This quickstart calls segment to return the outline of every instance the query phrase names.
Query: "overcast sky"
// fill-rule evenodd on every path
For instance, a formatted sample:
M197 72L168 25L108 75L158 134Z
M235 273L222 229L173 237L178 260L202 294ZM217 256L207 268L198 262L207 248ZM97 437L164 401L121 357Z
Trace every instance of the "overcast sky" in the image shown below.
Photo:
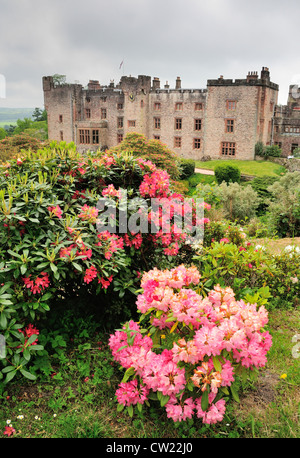
M0 107L43 107L42 76L57 74L66 75L68 83L79 82L85 86L90 79L96 79L106 86L112 80L118 83L122 75L147 75L159 77L163 86L167 80L173 88L177 76L181 76L183 88L205 88L207 79L216 78L222 75L226 78L245 78L248 71L260 71L263 66L269 67L272 81L280 85L279 103L286 103L289 84L300 82L299 20L300 16L300 4L298 0L180 0L0 0ZM6 83L5 99L3 95L3 78ZM125 64L119 69L122 60Z

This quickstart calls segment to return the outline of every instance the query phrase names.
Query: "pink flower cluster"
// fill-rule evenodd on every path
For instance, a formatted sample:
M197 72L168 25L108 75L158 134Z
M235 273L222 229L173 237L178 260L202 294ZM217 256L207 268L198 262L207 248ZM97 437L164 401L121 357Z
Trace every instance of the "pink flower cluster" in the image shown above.
M37 276L35 280L31 280L31 274L27 277L23 277L23 281L26 287L31 290L33 294L41 293L43 289L47 288L50 284L49 277L47 273L45 272L41 272L41 276Z
M88 206L86 203L81 209L81 213L78 216L78 217L91 223L96 223L96 222L98 215L98 209L95 207Z
M141 280L143 293L138 296L137 303L138 311L150 317L150 327L148 336L138 323L131 321L110 336L109 344L114 359L126 369L131 368L134 374L134 384L130 381L121 384L117 393L117 399L121 404L126 405L145 402L150 391L169 397L165 405L167 416L175 421L181 421L191 417L195 414L206 423L215 423L222 420L225 410L225 399L215 399L227 387L233 385L236 366L245 370L262 367L266 364L266 355L272 343L270 334L263 329L268 321L267 310L262 306L258 308L256 304L246 304L243 300L237 301L231 288L221 288L218 284L204 299L191 288L199 283L200 273L194 266L187 268L182 265L170 270L161 271L156 268L144 274ZM202 396L206 391L207 405L203 408ZM155 336L155 347L151 336ZM157 347L157 338L161 343Z
M58 205L54 207L48 207L48 211L51 212L49 213L59 218L60 220L62 217L62 211L59 205Z
M109 260L116 251L121 250L125 247L124 246L123 238L115 234L111 234L109 231L105 231L98 234L97 235L99 241L96 244L96 245L104 248L104 257Z

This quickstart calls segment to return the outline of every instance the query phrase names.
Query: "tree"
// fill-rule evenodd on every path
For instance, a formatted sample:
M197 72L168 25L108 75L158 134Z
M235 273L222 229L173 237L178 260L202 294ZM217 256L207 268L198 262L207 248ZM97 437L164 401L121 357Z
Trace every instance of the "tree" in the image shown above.
M55 74L52 76L54 85L55 86L66 84L66 75Z
M32 117L35 122L42 121L46 121L47 119L47 111L40 108L36 107L32 115Z
M0 140L4 139L6 137L7 133L5 129L0 127Z

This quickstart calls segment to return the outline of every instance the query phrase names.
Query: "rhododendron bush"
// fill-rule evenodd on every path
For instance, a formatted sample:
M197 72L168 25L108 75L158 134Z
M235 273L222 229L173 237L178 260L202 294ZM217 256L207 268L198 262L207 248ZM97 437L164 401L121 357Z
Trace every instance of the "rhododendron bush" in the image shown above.
M112 152L79 154L73 144L51 142L50 146L36 152L24 151L15 159L0 166L0 249L1 253L0 272L0 284L5 289L0 289L0 333L5 342L5 356L0 352L0 380L6 373L6 381L13 376L16 367L24 369L34 351L38 351L40 346L29 344L29 350L22 354L22 330L31 325L38 329L35 322L45 315L57 298L76 297L79 301L82 294L89 294L92 301L103 310L103 318L116 320L116 314L123 312L120 298L124 297L131 316L130 302L134 305L134 296L142 271L158 266L177 262L177 257L187 241L187 229L204 224L208 219L199 217L194 201L189 203L187 224L180 228L178 223L183 211L183 196L173 193L168 172L159 169L150 161L134 157L130 154ZM125 214L127 227L122 227L121 215ZM146 225L147 230L140 230L139 219ZM107 205L103 208L98 204L104 199ZM156 199L157 208L152 205L152 199ZM35 343L38 333L31 337Z
M271 336L264 328L268 321L266 308L235 299L233 289L216 286L204 298L197 293L197 288L200 278L200 272L193 266L188 268L181 265L170 270L160 270L155 268L145 273L141 279L142 290L137 299L137 309L141 315L139 322L131 320L111 335L109 343L114 359L126 370L123 379L116 392L119 411L127 407L129 414L133 415L135 405L140 410L153 399L157 399L165 409L167 416L175 421L185 420L195 415L206 423L215 423L223 419L226 401L231 395L238 401L238 395L235 385L236 377L246 377L265 366L267 353L271 345Z

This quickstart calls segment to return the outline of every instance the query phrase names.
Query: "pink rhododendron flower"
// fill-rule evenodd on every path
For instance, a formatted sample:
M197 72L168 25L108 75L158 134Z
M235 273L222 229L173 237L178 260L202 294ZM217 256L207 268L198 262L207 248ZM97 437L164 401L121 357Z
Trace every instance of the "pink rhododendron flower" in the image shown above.
M84 282L88 284L89 283L93 281L93 279L97 277L97 270L94 266L90 266L92 267L86 269L84 277Z
M143 404L147 398L149 391L147 387L143 386L138 387L138 383L136 379L125 383L119 383L119 388L116 392L116 396L119 403L125 405L125 406L134 405L138 403Z
M195 403L195 407L197 412L197 416L198 418L202 418L203 423L210 424L214 424L222 420L224 416L225 410L225 400L221 399L215 403L213 403L213 401L215 397L215 393L210 393L209 396L209 402L210 404L209 408L205 411L202 410L201 405L201 398L196 399Z
M178 401L178 399L173 395L172 395L166 405L166 409L167 415L168 418L172 418L175 422L180 421L178 422L184 421L188 418L192 418L193 414L194 414L195 404L192 398L185 399L184 401Z
M97 218L98 214L98 209L95 207L88 206L86 203L82 208L81 206L81 212L78 216L78 217L91 223L96 223Z
M266 355L272 344L271 335L263 329L268 321L268 313L264 307L246 303L242 300L236 301L232 288L223 288L217 284L204 299L190 287L199 283L200 275L196 268L182 265L170 270L160 270L156 268L142 274L141 283L143 291L138 297L136 302L138 311L149 316L150 325L148 331L141 328L139 323L131 321L110 336L109 343L114 359L126 369L131 368L134 372L134 380L139 380L145 389L158 393L158 400L162 395L170 397L164 400L167 416L175 421L184 421L195 413L204 423L213 424L223 419L225 408L225 399L220 399L215 403L215 396L222 394L221 389L234 383L235 368L246 368L263 367L266 363ZM208 405L206 410L202 411L201 396L194 401L195 396L187 398L187 390L199 393L204 392L208 393ZM131 391L125 395L122 391L118 393L121 402L126 403L128 399L136 399L138 395L136 391L131 396ZM136 390L138 384L130 387ZM169 348L164 348L164 341Z
M49 210L50 214L52 214L56 216L60 219L62 218L62 211L58 204L57 206L53 207L48 207L48 212Z
M47 273L45 272L41 272L40 276L37 276L35 280L31 280L31 274L27 277L23 277L23 279L25 286L29 289L30 289L33 294L41 293L43 289L47 288L50 284L49 277Z

